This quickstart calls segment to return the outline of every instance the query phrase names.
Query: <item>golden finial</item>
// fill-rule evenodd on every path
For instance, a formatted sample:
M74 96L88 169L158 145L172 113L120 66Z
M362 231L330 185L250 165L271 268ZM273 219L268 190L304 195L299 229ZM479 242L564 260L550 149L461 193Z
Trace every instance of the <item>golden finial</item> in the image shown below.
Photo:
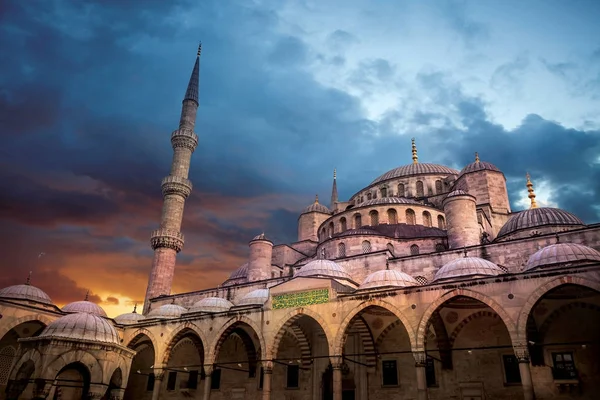
M315 204L318 204L319 203L318 194L316 194L315 199Z
M531 181L529 173L526 174L527 181L526 185L529 193L528 196L531 202L531 206L530 207L531 209L538 208L535 198L536 196L534 192L533 185Z
M336 170L334 167L333 176L334 181L336 178Z
M411 139L412 145L412 156L413 164L417 164L418 163L417 148L415 142L415 138L413 138Z
M200 41L197 53L198 58L201 54L202 44Z
M133 313L137 313L137 310L136 312L137 308L137 303L135 303L134 306Z
M32 271L29 271L29 273L26 281L26 285L30 285L31 279Z
M479 157L478 152L475 152L475 162L480 162L480 161Z
M88 289L85 296L84 301L88 301L89 299L89 293L90 293L89 289Z

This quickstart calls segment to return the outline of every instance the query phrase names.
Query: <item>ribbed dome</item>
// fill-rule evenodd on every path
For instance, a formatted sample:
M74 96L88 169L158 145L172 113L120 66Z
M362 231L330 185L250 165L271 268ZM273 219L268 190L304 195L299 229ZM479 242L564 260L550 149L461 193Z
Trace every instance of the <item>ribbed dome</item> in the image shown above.
M47 326L38 337L54 337L74 339L80 339L107 343L120 344L119 337L115 329L110 322L103 318L93 314L87 313L74 313L62 317L54 321Z
M500 169L493 164L483 161L476 161L470 164L469 164L463 168L460 172L460 176L469 173L485 170L499 172L501 172Z
M244 264L234 271L232 273L228 279L231 280L243 278L246 278L248 274L248 263Z
M38 302L51 305L53 304L51 299L45 292L38 288L34 286L27 284L22 284L18 285L15 285L0 289L0 298L14 299L35 301Z
M318 259L312 261L301 267L299 271L295 275L295 277L323 276L337 278L343 278L350 279L350 276L344 268L336 263L332 261L324 259Z
M106 313L101 307L94 303L86 300L82 301L78 301L70 303L66 305L62 308L62 311L68 313L87 313L103 317L107 317Z
M395 270L381 270L372 273L366 277L366 278L359 288L360 289L394 286L395 287L406 287L419 285L419 283L411 276L405 273Z
M455 175L460 172L448 167L436 164L424 163L417 163L415 164L410 164L393 169L380 176L371 183L371 185L380 182L395 178L412 176L417 175L431 174L442 175Z
M558 264L578 262L600 262L600 252L592 248L578 244L572 243L559 243L542 248L532 255L531 255L524 269L525 271L535 269L541 267L553 266Z
M443 280L461 277L469 277L492 276L503 274L505 273L502 269L492 262L476 257L462 257L454 260L446 264L436 272L433 281Z
M176 318L180 317L183 313L187 312L187 309L181 306L174 304L164 304L158 308L150 311L148 314L148 318Z
M217 297L209 297L201 299L197 302L190 308L189 312L207 312L211 313L228 311L231 307L235 306L231 302L223 298Z
M331 211L325 206L319 203L317 199L315 202L307 207L303 210L302 214L307 213L313 212L317 212L327 214L331 214Z
M264 303L268 301L269 297L269 289L257 289L250 292L243 296L237 303L239 305L264 305Z
M367 206L381 205L390 204L412 204L423 205L415 200L402 197L386 197L384 198L380 198L368 200L364 202L356 205L360 207Z
M124 325L134 324L142 320L146 319L145 316L134 311L135 312L122 314L114 318L115 322Z
M578 217L566 211L557 208L543 207L541 208L534 208L522 211L510 217L509 219L500 230L498 234L498 238L505 236L523 229L529 229L537 227L552 225L575 226L582 226L585 224Z

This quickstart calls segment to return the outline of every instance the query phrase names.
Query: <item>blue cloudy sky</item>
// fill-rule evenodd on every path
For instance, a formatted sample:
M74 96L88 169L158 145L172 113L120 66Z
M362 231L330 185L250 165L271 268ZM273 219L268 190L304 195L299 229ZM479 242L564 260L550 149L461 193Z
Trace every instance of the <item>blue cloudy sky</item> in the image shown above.
M0 7L0 186L0 236L5 246L0 286L21 282L32 269L35 282L60 303L81 298L88 287L112 315L129 307L143 296L152 256L148 236L157 225L161 206L160 179L168 173L171 157L170 132L177 127L181 103L199 40L203 42L199 110L196 128L201 143L194 154L190 176L196 188L187 203L183 229L187 245L179 257L174 292L182 292L218 284L247 257L247 241L262 230L276 242L294 241L298 212L318 194L328 199L333 168L337 168L340 196L345 199L383 172L410 162L410 137L417 139L420 161L440 163L459 168L472 161L474 152L504 170L514 210L526 207L525 171L532 175L540 204L568 209L590 223L600 220L600 2L592 0L464 1L217 1L35 0L1 2Z

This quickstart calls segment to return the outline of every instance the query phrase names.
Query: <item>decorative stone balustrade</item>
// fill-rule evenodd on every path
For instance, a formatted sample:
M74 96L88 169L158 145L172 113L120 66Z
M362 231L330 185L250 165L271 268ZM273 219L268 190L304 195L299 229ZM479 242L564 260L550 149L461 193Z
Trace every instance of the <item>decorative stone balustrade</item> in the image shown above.
M189 196L192 190L192 182L188 179L176 176L168 176L163 179L161 185L163 196L174 194L181 195L184 199Z
M174 230L166 229L159 229L153 231L151 235L151 245L154 251L158 248L170 248L176 251L176 252L180 252L183 247L184 243L184 235L180 232Z
M196 148L198 144L198 137L192 130L188 129L179 129L172 132L171 138L171 142L174 149L180 147L187 148L193 152Z

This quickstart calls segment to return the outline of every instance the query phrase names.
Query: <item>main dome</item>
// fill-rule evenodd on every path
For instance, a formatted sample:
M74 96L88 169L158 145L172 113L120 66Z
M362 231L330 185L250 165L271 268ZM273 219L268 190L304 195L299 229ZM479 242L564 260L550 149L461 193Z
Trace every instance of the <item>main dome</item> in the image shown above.
M459 171L453 169L439 164L423 163L413 163L393 169L385 173L374 180L371 185L391 179L395 178L406 177L417 175L433 174L448 175L458 175Z
M45 292L38 288L34 286L27 284L22 284L18 285L15 285L0 289L0 298L16 299L21 300L27 300L34 301L46 304L51 305L53 304L51 299Z
M38 337L55 337L73 339L87 340L107 343L120 344L119 337L115 329L110 322L103 318L93 314L87 313L74 313L62 317L54 321L47 326Z
M476 257L462 257L449 262L438 270L435 275L433 281L444 280L455 278L466 277L493 276L500 275L505 273L499 266L487 260Z
M526 271L535 269L540 267L551 266L558 264L577 262L600 262L600 252L592 248L578 244L572 243L557 243L543 248L531 255L524 269Z
M521 230L550 225L577 226L583 226L584 222L574 215L566 211L556 208L543 207L539 208L534 208L518 212L516 215L511 216L498 233L498 239Z
M324 259L319 259L311 261L302 267L296 272L295 277L323 276L335 278L341 278L350 279L350 276L344 268L336 263L332 261Z
M68 313L87 313L97 315L103 317L107 317L106 313L101 307L94 303L86 300L82 301L78 301L70 303L66 305L62 308L62 311Z
M359 289L363 289L392 286L397 287L406 287L419 285L419 283L411 276L405 273L393 269L389 270L380 270L372 273L365 278L364 282L360 285Z

